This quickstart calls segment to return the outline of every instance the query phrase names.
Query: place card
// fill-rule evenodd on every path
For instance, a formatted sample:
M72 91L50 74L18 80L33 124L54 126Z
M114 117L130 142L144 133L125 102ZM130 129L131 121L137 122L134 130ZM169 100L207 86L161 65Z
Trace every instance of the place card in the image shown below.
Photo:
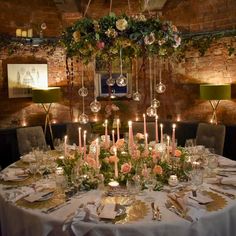
M115 219L115 218L117 214L117 212L115 210L116 204L112 203L110 203L105 205L104 205L103 209L102 209L100 214L99 217L99 218L106 219Z

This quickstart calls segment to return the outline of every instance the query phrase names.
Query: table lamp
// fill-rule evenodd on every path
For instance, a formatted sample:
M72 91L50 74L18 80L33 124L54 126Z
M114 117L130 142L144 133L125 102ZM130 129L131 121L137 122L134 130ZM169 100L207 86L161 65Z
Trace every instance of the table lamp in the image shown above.
M202 99L209 100L210 103L213 110L212 117L211 121L212 121L213 124L217 124L217 109L219 104L221 100L226 100L231 98L231 85L229 84L203 84L201 85L200 86L200 98Z
M52 103L57 102L61 99L61 92L60 87L49 87L45 88L33 88L32 91L32 101L36 103L41 103L41 104L43 107L46 114L44 128L44 134L46 135L47 126L49 126L49 129L52 142L53 144L53 135L51 126L51 122L49 114Z

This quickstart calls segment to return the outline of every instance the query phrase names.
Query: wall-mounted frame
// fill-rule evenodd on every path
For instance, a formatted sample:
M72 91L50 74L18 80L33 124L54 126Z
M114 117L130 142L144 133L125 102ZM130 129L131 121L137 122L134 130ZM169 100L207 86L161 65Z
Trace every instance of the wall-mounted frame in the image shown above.
M96 93L98 97L105 97L109 96L109 87L106 83L107 79L109 78L109 74L104 72L100 73L97 73L94 82L96 90ZM114 86L111 86L111 93L117 97L125 97L130 94L132 93L132 85L131 74L129 73L123 73L123 75L127 78L128 82L126 86L122 87L119 87L115 82ZM120 73L112 73L112 77L116 80L120 75Z
M9 98L31 97L32 97L32 88L35 87L47 87L48 85L48 69L47 64L7 64L8 89L8 94Z

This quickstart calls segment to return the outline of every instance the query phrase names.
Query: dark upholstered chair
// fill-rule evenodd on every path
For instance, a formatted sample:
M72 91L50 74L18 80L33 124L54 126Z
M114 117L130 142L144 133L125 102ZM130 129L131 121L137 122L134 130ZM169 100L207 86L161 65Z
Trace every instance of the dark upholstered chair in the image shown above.
M151 141L155 141L155 122L147 122L147 127L148 139L149 143ZM133 128L133 132L135 136L138 133L144 133L144 126L143 122L133 122L132 124Z
M196 144L199 145L203 145L207 148L214 148L216 154L221 155L223 155L223 151L225 138L225 130L226 130L224 125L218 125L202 123L199 123L197 130L196 139Z
M91 141L92 131L91 124L89 123L85 124L75 123L67 123L66 126L66 133L68 137L68 144L73 145L75 143L77 146L79 143L79 141L78 128L81 127L81 132L82 140L83 142L83 134L84 130L87 130L87 140L88 142Z
M47 146L43 130L41 126L37 126L33 127L27 127L19 128L16 130L18 146L19 151L20 155L23 155L28 153L33 150L31 149L39 147L41 149L46 149L47 147Z

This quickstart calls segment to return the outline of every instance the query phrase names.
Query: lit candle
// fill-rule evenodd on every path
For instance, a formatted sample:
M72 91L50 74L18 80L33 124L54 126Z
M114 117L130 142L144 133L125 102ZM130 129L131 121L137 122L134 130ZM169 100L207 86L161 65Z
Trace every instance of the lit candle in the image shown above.
M169 148L170 144L170 136L167 136L167 153L169 156L169 150L170 146Z
M98 169L100 165L99 160L99 153L100 149L99 151L99 146L98 137L96 140L96 165Z
M145 150L148 150L148 134L146 132L145 139Z
M158 115L156 115L155 118L155 129L156 139L156 143L160 142L159 141L158 132Z
M172 156L175 156L175 132L176 124L173 124L172 127Z
M161 143L163 143L163 124L160 124L161 134Z
M117 140L121 139L120 138L120 134L119 130L120 124L120 119L117 119Z
M129 133L128 148L130 153L132 153L133 141L133 134L132 125L132 121L128 121Z
M114 148L114 154L116 158L115 159L114 166L115 178L118 178L118 163L117 154L117 150L118 149Z
M88 131L84 130L84 136L83 134L84 138L84 158L86 158L86 140L87 132Z
M144 137L146 137L147 130L146 123L146 118L145 114L143 114L144 126Z
M66 156L67 152L67 135L65 135L64 140L64 156Z
M115 142L115 137L114 134L115 136L115 131L113 129L112 132L112 142L114 146Z
M108 145L108 120L105 120L105 124L104 122L105 126L105 146L107 149Z
M81 143L81 127L78 128L79 138L79 150L81 151L82 144Z

